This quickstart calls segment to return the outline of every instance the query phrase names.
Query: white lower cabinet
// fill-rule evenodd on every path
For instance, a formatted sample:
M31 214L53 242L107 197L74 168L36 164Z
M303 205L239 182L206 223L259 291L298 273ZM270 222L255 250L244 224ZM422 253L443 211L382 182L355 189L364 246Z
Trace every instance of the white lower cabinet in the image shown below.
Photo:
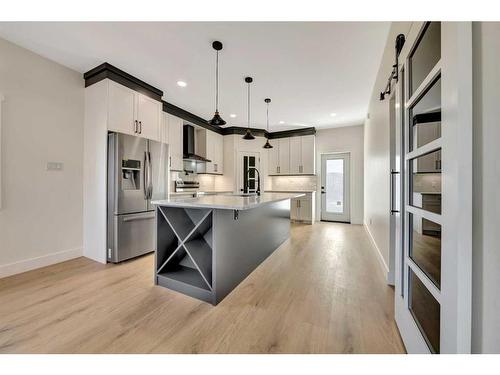
M307 192L303 197L296 198L291 200L290 215L290 219L293 221L314 224L315 218L315 197L314 193Z

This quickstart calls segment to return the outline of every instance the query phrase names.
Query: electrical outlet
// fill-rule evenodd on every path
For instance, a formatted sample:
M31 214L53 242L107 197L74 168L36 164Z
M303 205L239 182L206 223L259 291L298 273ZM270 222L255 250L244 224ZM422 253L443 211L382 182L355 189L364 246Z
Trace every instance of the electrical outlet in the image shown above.
M46 166L46 170L49 171L62 171L63 169L63 163L61 162L47 162Z

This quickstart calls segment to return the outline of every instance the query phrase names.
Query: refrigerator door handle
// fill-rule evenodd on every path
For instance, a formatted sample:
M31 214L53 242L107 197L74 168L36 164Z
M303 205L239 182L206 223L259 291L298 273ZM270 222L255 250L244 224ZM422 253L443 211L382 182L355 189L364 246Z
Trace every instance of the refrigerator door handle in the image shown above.
M147 152L148 158L148 166L147 164L148 172L148 198L146 199L152 199L153 190L152 175L152 174L151 155L149 151Z
M127 222L143 220L147 220L154 219L154 213L150 214L146 214L148 215L143 214L135 215L127 215L124 217L122 219L123 222Z
M148 198L149 178L148 174L149 170L148 161L148 153L146 150L144 153L143 181L143 185L144 199L147 200Z

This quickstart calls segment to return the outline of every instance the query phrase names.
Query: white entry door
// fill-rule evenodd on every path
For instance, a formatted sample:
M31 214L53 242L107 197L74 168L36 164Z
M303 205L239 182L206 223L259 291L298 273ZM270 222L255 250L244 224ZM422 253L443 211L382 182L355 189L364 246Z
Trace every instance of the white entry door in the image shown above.
M401 230L397 236L395 278L395 318L408 353L468 353L471 349L472 185L472 110L471 23L425 23L414 23L401 54L396 94L397 122L402 132L400 169L402 173L402 203L399 210Z
M350 157L349 153L337 154L323 154L321 157L321 220L327 221L350 222Z

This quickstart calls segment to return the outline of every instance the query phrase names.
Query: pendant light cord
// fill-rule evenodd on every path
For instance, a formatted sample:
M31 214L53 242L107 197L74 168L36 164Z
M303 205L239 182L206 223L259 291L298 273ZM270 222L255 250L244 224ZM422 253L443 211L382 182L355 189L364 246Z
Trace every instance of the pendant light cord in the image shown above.
M266 110L267 118L267 131L269 131L269 103L267 103L267 112Z
M219 51L216 51L216 112L218 112L218 98L219 80L218 66L219 64Z
M248 116L247 114L248 127L250 130L250 83L248 83Z

